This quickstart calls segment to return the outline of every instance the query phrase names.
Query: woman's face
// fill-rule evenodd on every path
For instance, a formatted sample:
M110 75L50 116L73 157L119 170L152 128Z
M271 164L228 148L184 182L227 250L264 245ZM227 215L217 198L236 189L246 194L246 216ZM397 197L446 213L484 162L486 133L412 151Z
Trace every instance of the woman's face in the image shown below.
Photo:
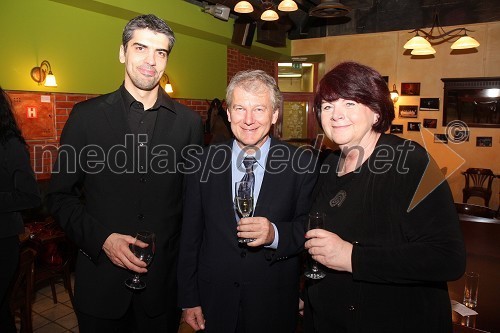
M332 102L322 101L321 108L321 123L324 130L325 134L329 139L338 144L340 148L360 146L365 147L368 142L374 136L370 134L375 133L371 127L377 122L379 116L366 106L351 100L339 99Z

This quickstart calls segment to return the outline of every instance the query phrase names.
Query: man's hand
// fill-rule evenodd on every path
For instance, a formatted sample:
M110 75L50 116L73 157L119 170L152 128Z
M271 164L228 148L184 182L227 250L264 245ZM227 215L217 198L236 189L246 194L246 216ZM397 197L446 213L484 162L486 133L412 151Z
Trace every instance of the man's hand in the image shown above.
M312 229L307 232L305 236L307 240L304 246L308 251L312 258L323 265L334 270L352 272L351 256L352 256L353 245L350 243L340 238L337 234L321 229Z
M196 331L202 330L205 329L205 320L203 315L201 306L196 306L198 307L184 309L182 313L182 320L186 322L188 324Z
M251 247L255 247L263 245L267 245L271 244L274 240L274 230L273 226L270 221L266 218L262 217L249 217L240 219L237 228L238 231L237 236L241 238L251 238L256 240L246 244Z
M102 248L110 260L117 266L131 270L137 273L143 273L147 272L146 264L135 256L128 246L136 241L135 238L129 235L125 235L116 233L112 233L105 241Z

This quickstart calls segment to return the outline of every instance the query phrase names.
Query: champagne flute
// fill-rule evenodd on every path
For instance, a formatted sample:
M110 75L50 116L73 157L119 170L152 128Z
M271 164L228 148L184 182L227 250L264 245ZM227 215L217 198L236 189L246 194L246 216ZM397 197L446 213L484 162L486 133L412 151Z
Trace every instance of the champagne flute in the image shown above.
M253 187L251 182L245 181L235 182L235 203L236 207L242 218L245 218L250 216L253 210ZM248 243L256 240L255 239L249 238L238 238L238 243Z
M309 218L307 228L308 231L314 229L324 229L324 214L319 212L313 212L309 214ZM307 269L304 274L307 278L314 279L321 279L325 277L326 273L322 270L317 262L313 258L312 261L311 267Z
M148 266L151 262L155 251L155 233L148 231L139 231L136 235L134 244L131 245L131 249L135 256L146 263ZM125 281L126 286L132 289L136 290L140 290L146 288L146 283L140 280L140 273L134 273L134 276L130 278Z

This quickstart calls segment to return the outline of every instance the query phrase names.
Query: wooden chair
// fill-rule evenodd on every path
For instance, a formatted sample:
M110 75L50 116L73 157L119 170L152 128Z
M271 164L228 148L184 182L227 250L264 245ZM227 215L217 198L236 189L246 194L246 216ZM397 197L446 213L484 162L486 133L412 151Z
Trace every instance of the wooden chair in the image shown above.
M20 252L19 265L14 282L10 290L10 308L13 314L20 317L20 333L33 333L32 316L32 304L34 293L33 289L34 283L34 264L36 255L36 251L28 247L24 247Z
M469 168L464 172L461 173L465 176L465 186L463 189L463 203L467 203L468 199L472 196L480 197L484 199L485 205L488 208L492 192L492 183L495 176L491 169L473 168Z
M58 281L62 280L64 286L69 295L70 300L73 306L74 303L71 279L71 268L75 255L75 249L73 245L66 237L64 233L58 233L51 237L45 239L41 242L34 242L35 246L39 253L35 264L35 290L41 286L49 283L51 287L52 296L54 304L58 302L55 285Z

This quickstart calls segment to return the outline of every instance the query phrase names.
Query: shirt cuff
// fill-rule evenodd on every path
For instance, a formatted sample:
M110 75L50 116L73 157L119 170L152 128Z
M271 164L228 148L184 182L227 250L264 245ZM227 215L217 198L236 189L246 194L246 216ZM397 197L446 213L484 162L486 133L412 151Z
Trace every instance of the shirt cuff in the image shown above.
M278 230L275 224L271 222L272 225L274 230L274 236L275 234L274 241L269 245L265 246L265 248L277 249L279 241L279 235Z

